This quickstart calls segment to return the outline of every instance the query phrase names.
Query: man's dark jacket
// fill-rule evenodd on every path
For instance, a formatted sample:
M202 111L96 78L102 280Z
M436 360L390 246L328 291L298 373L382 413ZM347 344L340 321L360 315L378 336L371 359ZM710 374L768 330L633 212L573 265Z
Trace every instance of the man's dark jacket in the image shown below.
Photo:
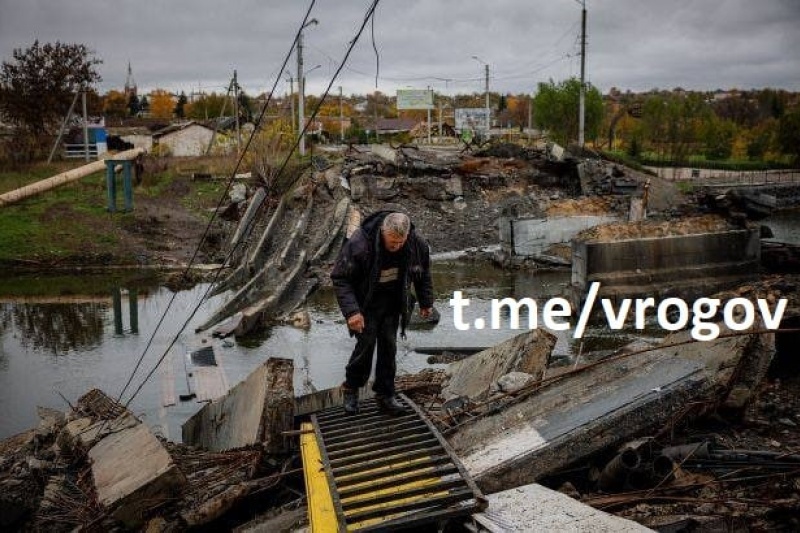
M380 261L379 252L382 248L380 228L384 218L393 211L379 211L367 217L342 248L332 272L331 277L340 309L346 318L358 313L364 313L371 299L380 275ZM397 306L402 310L401 332L403 336L410 316L409 295L409 285L413 282L420 309L431 308L433 304L433 293L430 272L430 260L428 244L416 232L412 223L407 240L402 250L403 256L398 274L401 281L402 292Z

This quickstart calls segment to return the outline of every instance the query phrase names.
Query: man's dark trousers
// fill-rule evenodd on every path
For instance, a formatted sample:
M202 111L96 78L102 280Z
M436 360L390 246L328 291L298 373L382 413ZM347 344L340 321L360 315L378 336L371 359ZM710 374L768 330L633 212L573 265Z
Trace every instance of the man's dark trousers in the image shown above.
M357 342L354 350L346 367L346 377L345 384L347 388L355 390L364 386L367 382L371 372L373 354L377 343L377 359L373 389L377 396L390 397L395 393L394 382L396 371L396 340L399 323L399 312L390 305L377 305L369 307L364 314L365 322L365 327L361 334L356 334Z

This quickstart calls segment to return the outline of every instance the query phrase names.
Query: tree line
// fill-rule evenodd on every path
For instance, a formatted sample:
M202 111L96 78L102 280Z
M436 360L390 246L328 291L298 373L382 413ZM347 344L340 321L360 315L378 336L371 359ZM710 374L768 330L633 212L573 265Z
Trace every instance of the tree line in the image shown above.
M698 160L721 161L730 159L795 163L800 154L800 95L777 89L721 92L657 91L640 94L613 90L605 98L596 87L588 83L585 87L585 138L591 147L624 153L643 162L673 164ZM101 96L93 86L103 80L96 69L102 64L84 44L42 43L35 41L31 48L14 50L12 60L3 62L0 68L0 117L15 128L19 151L33 155L38 145L46 146L68 110L78 91L86 91L88 114L117 118L145 115L166 120L175 118L206 120L233 113L232 95L211 93L190 100L184 92L175 95L161 88L141 97L134 92L112 90ZM558 82L551 80L538 84L533 96L491 93L490 102L495 126L521 128L530 124L542 130L555 142L566 144L578 138L578 106L581 81L572 78ZM365 96L365 108L355 113L352 96L343 106L349 119L358 113L364 121L374 117L389 118L399 116L392 97L376 91ZM484 106L484 95L476 93L456 96L435 95L435 110ZM337 97L328 98L320 112L325 129L335 133L338 129L339 103ZM257 102L243 91L238 91L237 107L242 121L253 121ZM402 117L426 120L426 111L403 111ZM306 108L312 110L319 98L309 94ZM359 121L355 120L352 127L359 128Z

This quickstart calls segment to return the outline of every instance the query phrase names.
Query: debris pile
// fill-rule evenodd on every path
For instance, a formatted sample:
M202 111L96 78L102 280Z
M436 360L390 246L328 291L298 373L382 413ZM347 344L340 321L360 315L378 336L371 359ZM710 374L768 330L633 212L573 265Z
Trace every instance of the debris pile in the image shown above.
M647 221L635 223L612 223L587 229L578 235L577 239L583 241L601 241L601 242L622 240L686 235L724 231L734 229L725 219L714 215L705 215L696 217L690 217L679 220L661 221Z
M40 424L36 429L5 440L0 445L0 526L4 529L25 529L55 531L69 531L78 528L93 530L132 530L149 526L179 530L213 523L236 507L252 503L251 496L271 494L275 504L286 503L296 498L283 487L284 475L290 470L291 460L266 454L260 445L219 452L210 452L164 441L126 409L98 389L93 389L80 398L75 407L66 414L56 410L39 408Z
M757 324L751 333L726 330L715 342L696 342L685 332L674 333L655 346L639 342L618 351L584 355L582 363L564 367L537 356L538 367L505 372L497 357L502 352L504 361L522 361L528 342L548 353L546 338L536 341L528 334L452 364L445 370L438 391L433 383L419 397L486 494L536 481L583 502L653 528L712 526L725 523L726 517L736 517L736 523L749 530L796 529L800 500L800 368L789 356L800 335L800 292L797 278L775 277L711 296L718 298L789 298L782 329L775 333L761 333ZM481 387L467 387L475 368L481 368Z

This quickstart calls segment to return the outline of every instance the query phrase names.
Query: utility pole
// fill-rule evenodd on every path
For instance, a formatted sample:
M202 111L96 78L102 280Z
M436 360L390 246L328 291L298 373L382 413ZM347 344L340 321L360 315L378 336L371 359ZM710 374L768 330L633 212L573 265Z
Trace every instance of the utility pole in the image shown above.
M298 34L297 51L297 67L298 89L298 129L300 137L299 142L299 156L305 156L305 128L304 105L305 78L303 70L303 29L312 24L318 24L317 19L313 18L304 25Z
M374 116L375 130L376 143L380 144L380 140L378 124L378 93L377 88L374 94L374 107L373 112Z
M85 161L89 161L90 157L89 150L88 125L87 103L86 94L86 89L85 85L82 89L82 101L83 123L83 131L84 149Z
M342 86L339 86L339 111L340 133L340 140L343 144L344 141L343 108L343 95Z
M443 129L442 122L442 107L441 96L438 103L438 136L439 138L438 143L442 142Z
M296 130L295 125L295 119L294 92L294 87L293 83L294 79L290 74L289 78L290 86L290 96L289 94L291 117L292 135L294 135Z
M240 132L239 111L239 93L238 91L239 87L237 77L237 72L238 71L234 70L233 80L234 92L234 112L236 133L237 151L237 155L241 155L241 136Z
M578 143L582 149L585 143L585 70L586 48L586 20L587 14L585 4L585 0L582 0L582 20L581 25L582 29L581 38L581 70L579 108L579 126Z
M298 123L299 145L299 155L301 156L305 155L304 122L304 94L303 71L303 59L302 55L303 51L303 34L302 28L298 35L297 52L297 68L298 90Z
M489 66L488 62L485 66L485 99L486 121L486 135L488 140L490 133L490 114L489 91Z
M431 122L431 109L433 102L433 95L429 85L428 89L430 101L430 103L427 107L427 120L428 132L427 139L429 146L431 143L431 131L432 127Z
M79 88L76 92L69 109L63 120L56 140L52 148L48 158L47 163L50 164L60 143L62 139L66 129L66 125L68 121L71 116L81 90Z
M489 64L484 61L477 56L473 55L472 58L484 65L485 75L485 121L486 137L489 138L490 126L490 114L489 91Z

